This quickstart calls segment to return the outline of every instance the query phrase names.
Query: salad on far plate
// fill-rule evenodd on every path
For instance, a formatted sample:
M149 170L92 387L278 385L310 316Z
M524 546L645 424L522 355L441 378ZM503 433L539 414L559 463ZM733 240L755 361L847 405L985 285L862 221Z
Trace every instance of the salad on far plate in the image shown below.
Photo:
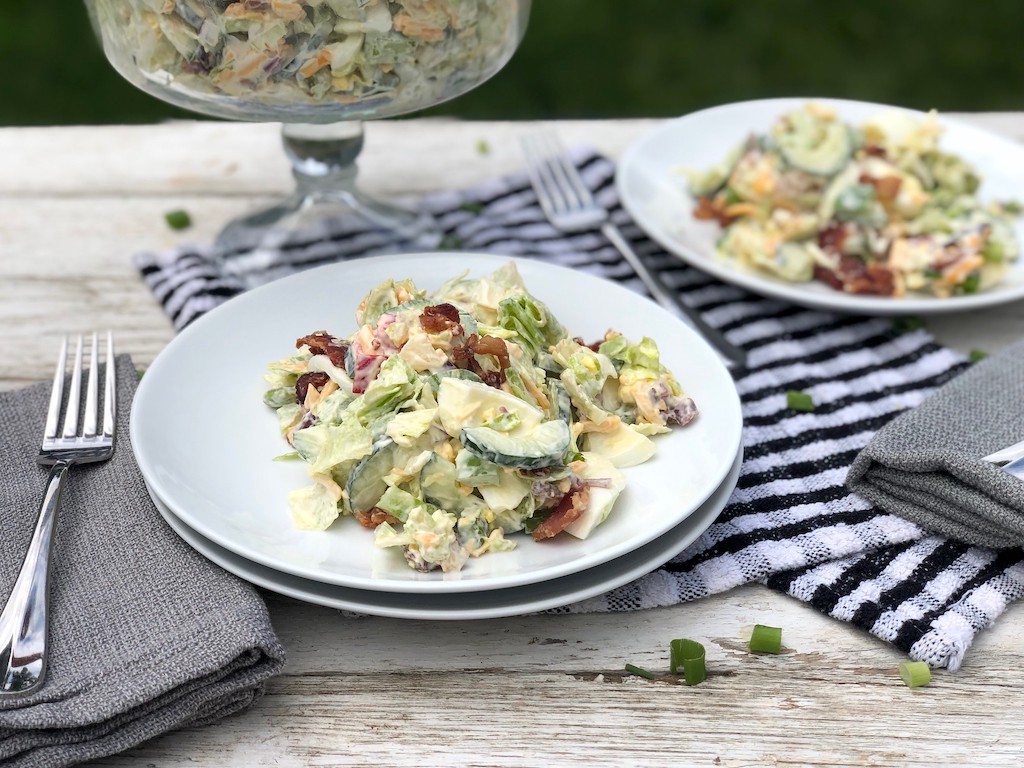
M311 483L288 494L293 524L299 529L326 530L340 516L351 516L374 533L377 547L401 547L409 566L421 571L459 571L469 558L516 547L514 532L526 531L538 542L566 534L584 539L607 518L626 483L621 469L647 461L656 451L652 437L693 421L698 408L662 363L656 343L647 336L635 342L612 330L592 344L572 335L542 302L527 291L513 262L478 280L457 275L430 296L407 280L386 280L368 293L356 311L356 332L342 338L322 329L297 339L296 352L268 365L264 402L276 411L280 432L293 449L278 458L304 460Z
M697 199L694 217L719 223L723 230L715 248L718 256L738 266L790 282L819 281L845 293L897 297L916 291L941 298L977 293L998 283L1021 252L1012 224L1021 207L1013 202L982 204L976 195L982 180L963 158L940 149L941 127L934 112L920 118L904 111L888 110L857 126L843 122L831 108L812 102L780 116L765 133L750 136L713 168L688 172L690 190Z

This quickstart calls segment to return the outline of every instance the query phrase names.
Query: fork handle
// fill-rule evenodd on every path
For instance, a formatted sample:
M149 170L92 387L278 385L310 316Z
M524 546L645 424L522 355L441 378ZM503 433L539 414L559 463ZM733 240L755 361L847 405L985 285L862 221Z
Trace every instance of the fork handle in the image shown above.
M45 678L47 662L47 634L49 571L57 512L59 508L63 481L71 464L57 461L51 468L34 533L17 579L0 619L0 696L26 694L38 687Z
M618 228L612 222L605 222L601 227L601 231L610 242L621 252L658 303L686 321L716 349L728 367L741 367L746 365L746 353L726 339L722 333L705 322L699 313L684 303L678 295L662 282L656 274L650 271L624 238Z

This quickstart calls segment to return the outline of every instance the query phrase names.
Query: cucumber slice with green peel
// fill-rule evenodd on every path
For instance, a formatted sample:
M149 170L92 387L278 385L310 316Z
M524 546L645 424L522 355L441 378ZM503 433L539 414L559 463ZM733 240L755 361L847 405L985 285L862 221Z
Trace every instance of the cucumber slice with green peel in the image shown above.
M460 439L466 448L481 457L501 466L529 469L534 469L560 465L570 444L570 430L565 421L553 420L541 424L531 432L525 435L499 432L487 427L474 427L461 430Z
M800 130L776 135L779 150L786 161L792 167L810 174L820 176L831 176L842 170L852 155L854 144L848 127L840 122L819 124L820 129L813 132Z
M353 513L367 512L374 508L388 487L384 479L396 464L401 448L393 441L388 439L375 446L372 453L355 465L348 477L345 488L349 507Z
M454 463L435 453L428 460L420 471L419 480L421 493L425 501L437 507L450 512L459 513L476 507L483 508L483 502L474 495L462 492L457 481L457 469Z

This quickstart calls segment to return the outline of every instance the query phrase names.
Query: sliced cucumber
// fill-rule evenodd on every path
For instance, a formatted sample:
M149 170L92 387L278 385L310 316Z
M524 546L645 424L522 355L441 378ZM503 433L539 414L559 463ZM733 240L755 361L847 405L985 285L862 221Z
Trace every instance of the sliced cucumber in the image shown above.
M486 427L474 427L461 430L460 439L466 448L481 457L501 466L529 469L543 468L563 464L565 454L570 444L570 429L564 421L554 420L543 423L526 435L500 432Z
M355 465L348 477L345 487L348 505L352 512L366 512L374 508L388 487L384 479L396 464L401 448L389 438L376 444L371 454Z
M789 166L813 175L824 176L831 176L841 171L852 155L854 144L847 126L838 121L827 122L814 120L806 122L802 120L794 126L794 130L776 134L779 150Z
M450 512L462 512L469 509L483 507L481 500L472 494L462 492L457 481L457 470L454 463L435 453L430 456L419 475L420 490L425 501L437 507Z

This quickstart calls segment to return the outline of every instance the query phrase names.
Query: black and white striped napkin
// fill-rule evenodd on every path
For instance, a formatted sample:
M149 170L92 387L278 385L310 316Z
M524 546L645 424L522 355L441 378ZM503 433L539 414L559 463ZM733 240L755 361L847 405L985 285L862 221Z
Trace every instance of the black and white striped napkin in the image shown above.
M836 315L755 296L689 267L645 237L618 202L612 162L591 152L574 155L586 182L637 250L707 321L749 352L749 366L736 377L744 412L744 458L738 485L718 520L689 548L657 571L604 595L562 608L559 612L627 611L674 604L756 581L805 601L821 612L864 629L934 667L958 668L977 631L989 626L1010 602L1024 594L1024 552L974 547L925 532L915 524L878 510L845 488L847 468L876 431L903 410L914 407L967 366L962 355L937 345L923 329L898 334L890 320ZM642 293L643 286L616 250L598 232L565 236L548 225L524 174L497 179L464 191L437 193L423 202L444 228L446 249L538 258L612 279ZM232 274L224 274L201 246L135 257L137 267L178 328L251 285L332 261L395 251L396 245L373 232L327 231L291 245L239 254ZM807 391L817 406L812 413L795 412L786 406L786 390Z

